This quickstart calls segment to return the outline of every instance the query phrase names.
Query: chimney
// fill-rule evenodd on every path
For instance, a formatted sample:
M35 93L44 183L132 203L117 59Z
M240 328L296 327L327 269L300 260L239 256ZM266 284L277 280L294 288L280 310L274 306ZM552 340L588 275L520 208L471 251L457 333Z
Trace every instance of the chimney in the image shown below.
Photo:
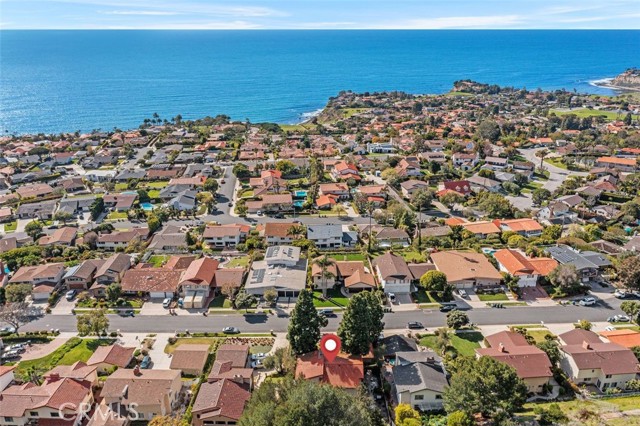
M51 373L48 377L48 381L53 382L60 380L60 376L59 373Z
M589 343L590 342L584 341L583 340L582 347L587 350L588 350L592 349Z
M137 365L134 367L133 374L136 376L140 376L141 374L139 365Z
M499 351L505 353L507 352L505 347L503 343L501 343L503 342L499 343Z

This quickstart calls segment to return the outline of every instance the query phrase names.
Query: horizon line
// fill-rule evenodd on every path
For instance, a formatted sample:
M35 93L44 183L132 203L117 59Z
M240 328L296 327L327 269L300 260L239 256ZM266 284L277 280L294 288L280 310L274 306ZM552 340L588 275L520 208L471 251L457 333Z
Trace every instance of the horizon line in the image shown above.
M191 29L187 28L84 28L0 28L0 32L13 31L184 31L198 31L203 32L208 31L231 32L278 31L325 31L329 32L346 31L410 31L414 32L421 31L640 31L640 28L532 28L195 28Z

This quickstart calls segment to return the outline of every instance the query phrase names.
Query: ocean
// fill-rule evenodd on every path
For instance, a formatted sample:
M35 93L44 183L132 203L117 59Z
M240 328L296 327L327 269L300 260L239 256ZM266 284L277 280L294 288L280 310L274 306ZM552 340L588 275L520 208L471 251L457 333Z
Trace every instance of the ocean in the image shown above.
M180 113L186 119L227 114L233 119L285 123L297 123L324 106L329 98L342 90L365 91L399 90L419 94L448 92L456 79L472 79L480 82L533 89L565 89L591 93L612 94L611 90L592 85L594 81L612 77L630 67L640 66L640 31L524 31L274 31L6 31L0 31L0 130L1 134L48 133L134 128L155 113L168 120Z

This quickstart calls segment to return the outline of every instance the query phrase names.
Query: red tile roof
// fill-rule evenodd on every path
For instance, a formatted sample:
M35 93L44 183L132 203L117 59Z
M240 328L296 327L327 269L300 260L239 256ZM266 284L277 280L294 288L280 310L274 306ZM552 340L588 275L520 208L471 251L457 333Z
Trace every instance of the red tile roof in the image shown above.
M315 351L300 356L297 361L296 372L296 377L311 379L319 379L321 382L330 384L336 387L353 389L358 387L364 378L364 370L362 358L341 353L332 361L327 360L320 351Z

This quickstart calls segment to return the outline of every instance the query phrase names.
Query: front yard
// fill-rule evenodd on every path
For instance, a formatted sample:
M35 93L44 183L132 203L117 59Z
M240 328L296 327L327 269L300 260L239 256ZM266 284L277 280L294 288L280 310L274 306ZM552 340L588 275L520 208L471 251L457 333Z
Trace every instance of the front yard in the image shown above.
M508 296L504 293L499 293L497 294L477 294L478 297L480 301L486 302L505 301L509 301Z
M79 297L76 303L76 308L125 308L140 309L145 302L141 299L133 297L127 298L119 298L123 300L123 303L118 304L117 302L110 302L105 299L87 298Z
M68 341L50 354L42 358L31 360L21 361L15 371L16 376L21 377L26 377L30 370L34 369L41 373L46 372L59 365L70 365L78 361L86 362L99 346L106 346L113 343L114 339L82 339L78 337L73 337Z
M475 356L475 349L480 347L480 343L484 338L481 332L474 331L469 332L461 332L454 334L452 332L450 346L455 349L456 352L461 355L471 357ZM430 348L431 349L437 351L436 336L433 334L428 334L421 337L418 345Z
M230 300L228 299L226 295L221 294L217 296L211 301L209 305L209 309L216 308L220 309L221 308L232 308L232 304Z
M5 223L4 225L4 229L5 233L14 232L16 231L17 227L17 221L11 221L13 222Z
M106 219L108 220L112 220L127 219L128 217L128 212L123 212L113 211L109 213Z
M338 289L327 289L327 299L322 299L322 290L314 290L313 297L313 302L315 307L320 308L340 308L345 307L349 304L349 299L343 295Z

